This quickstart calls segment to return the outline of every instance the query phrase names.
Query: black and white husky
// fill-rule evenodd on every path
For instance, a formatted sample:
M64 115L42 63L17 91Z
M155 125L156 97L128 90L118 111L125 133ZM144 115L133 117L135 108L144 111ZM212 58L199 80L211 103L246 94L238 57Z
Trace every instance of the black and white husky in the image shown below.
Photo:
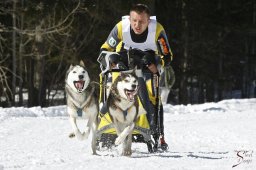
M67 111L70 117L70 121L74 132L69 135L70 138L77 137L80 141L88 138L90 131L92 132L92 140L91 147L94 155L96 152L96 136L97 124L98 106L98 102L96 98L94 90L95 90L94 86L91 86L90 82L90 78L86 69L82 60L79 65L74 65L76 66L71 65L66 74L65 84L65 90L67 98ZM77 118L87 119L88 121L83 133L81 133L78 127L77 122Z
M136 120L140 114L145 113L144 107L139 107L138 96L137 98L138 90L138 79L134 72L121 72L112 85L110 91L109 96L107 100L107 105L109 113L111 116L118 136L115 141L115 145L123 144L122 149L122 155L126 156L130 156L132 154L131 150L132 140L132 133L134 129Z

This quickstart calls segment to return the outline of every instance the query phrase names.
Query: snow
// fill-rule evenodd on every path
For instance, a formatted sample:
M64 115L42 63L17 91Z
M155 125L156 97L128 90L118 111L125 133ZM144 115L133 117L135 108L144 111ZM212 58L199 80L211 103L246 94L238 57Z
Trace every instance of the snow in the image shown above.
M78 170L87 169L94 170L99 169L110 170L138 170L152 170L156 169L161 170L229 170L251 170L256 169L256 106L256 99L234 99L230 100L226 100L216 103L208 103L197 105L178 105L174 106L167 104L164 105L165 117L165 137L170 147L167 152L148 154L146 144L133 143L132 147L133 153L131 157L123 157L119 155L120 148L116 147L111 150L106 150L98 151L98 155L91 155L90 140L82 141L68 138L71 128L66 111L66 106L60 106L45 108L38 107L28 108L21 107L13 108L0 108L0 170L30 170ZM83 126L82 121L79 121L79 127ZM232 168L233 164L238 166Z

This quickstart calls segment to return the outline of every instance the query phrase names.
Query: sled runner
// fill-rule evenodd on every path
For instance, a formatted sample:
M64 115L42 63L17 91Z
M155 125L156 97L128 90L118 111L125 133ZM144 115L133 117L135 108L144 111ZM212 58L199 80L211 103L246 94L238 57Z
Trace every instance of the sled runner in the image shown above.
M138 106L145 109L145 113L140 115L137 119L135 125L133 132L132 142L141 142L147 144L148 150L149 152L153 152L158 150L159 145L160 127L160 117L159 112L162 107L161 105L159 92L160 76L159 74L148 73L148 79L142 78L142 71L145 72L145 68L140 65L142 59L137 55L146 55L148 53L137 50L130 50L120 53L103 51L100 55L97 60L100 64L101 71L100 78L100 97L99 101L100 103L99 124L97 132L97 143L98 147L105 147L110 148L114 145L117 134L110 114L109 113L107 102L106 102L111 89L111 86L118 76L124 72L128 70L134 69L138 76L139 82L139 94L137 98ZM162 146L162 150L167 150L169 146ZM149 104L146 98L149 98L153 105ZM148 88L145 86L152 86L152 88ZM151 94L147 97L148 93ZM148 60L144 62L151 61ZM153 142L152 137L154 140Z

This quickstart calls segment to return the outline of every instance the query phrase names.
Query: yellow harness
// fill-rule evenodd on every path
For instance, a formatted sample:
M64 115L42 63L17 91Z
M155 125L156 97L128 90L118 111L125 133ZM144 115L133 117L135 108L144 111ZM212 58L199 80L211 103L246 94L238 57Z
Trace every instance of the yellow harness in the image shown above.
M109 113L108 112L106 113L99 113L100 122L98 128L98 133L103 133L116 134L116 130L115 129ZM145 134L150 133L150 126L148 120L146 116L146 111L144 114L140 115L136 121L135 125L135 129L133 133L136 134L147 133ZM114 82L117 77L118 77L120 73L118 72L112 72L112 83ZM137 98L139 105L139 107L143 107L141 102L138 96ZM101 95L102 93L102 87L100 93ZM102 82L102 77L100 79Z

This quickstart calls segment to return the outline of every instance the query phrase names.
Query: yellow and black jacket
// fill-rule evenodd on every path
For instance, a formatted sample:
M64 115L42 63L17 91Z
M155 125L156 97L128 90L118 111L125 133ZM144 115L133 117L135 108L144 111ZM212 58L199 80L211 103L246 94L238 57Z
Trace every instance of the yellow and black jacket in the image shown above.
M149 46L152 47L149 49L155 51L155 53L165 59L162 62L162 66L170 63L163 63L164 62L169 62L171 61L173 56L168 41L165 30L164 29L162 25L156 21L155 17L150 17L151 20L149 25L147 29L141 34L135 34L133 30L130 28L129 21L129 16L124 16L120 22L115 25L115 26L110 33L105 43L101 46L101 50L111 51L115 51L118 52L128 48L127 47L125 48L126 44L123 42L127 41L127 35L124 35L126 31L131 38L131 41L136 45L138 45L138 47L128 46L132 48L137 48L143 51ZM125 28L124 29L125 25L129 25L129 29ZM153 35L151 34L155 34L154 35L153 39L148 38ZM153 44L155 44L156 48L154 50L153 48ZM151 23L155 23L156 24L151 24ZM146 48L141 48L141 47L145 47Z

